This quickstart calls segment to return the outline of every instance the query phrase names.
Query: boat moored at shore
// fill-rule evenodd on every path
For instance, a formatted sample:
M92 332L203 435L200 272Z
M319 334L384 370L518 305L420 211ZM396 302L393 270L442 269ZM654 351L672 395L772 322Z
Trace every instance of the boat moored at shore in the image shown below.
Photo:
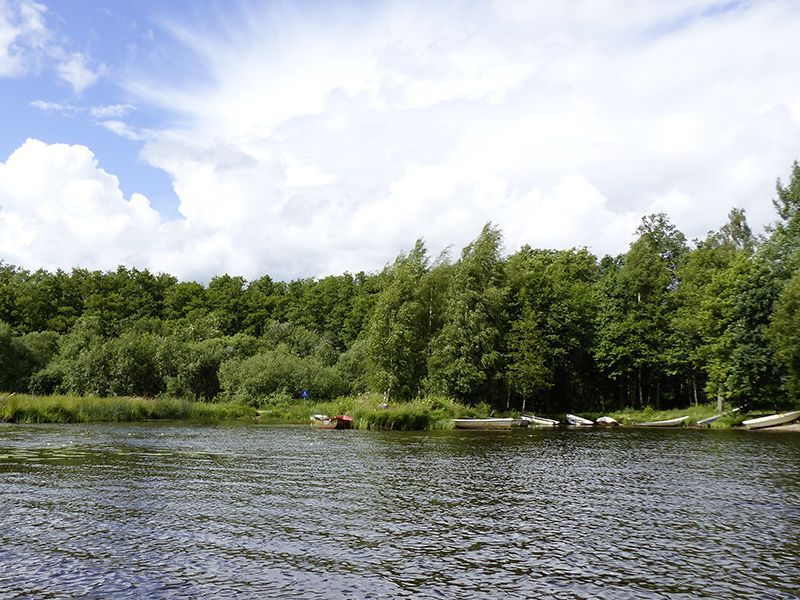
M333 417L330 417L326 415L316 414L310 417L313 426L320 429L352 429L352 417L345 415L337 415Z
M530 427L555 427L559 425L559 421L543 417L538 417L534 415L523 415L522 419L526 421Z
M507 418L462 418L453 420L454 427L458 429L472 429L476 430L499 429L510 429L513 427L524 427L529 424L523 419Z
M635 426L640 427L678 427L684 425L690 417L688 416L684 416L666 420L637 423L636 422Z
M800 411L794 411L790 412L782 413L746 420L741 423L746 429L759 429L787 424L799 418L800 418Z
M591 427L595 425L593 421L579 416L571 414L567 414L566 417L568 425L578 427Z

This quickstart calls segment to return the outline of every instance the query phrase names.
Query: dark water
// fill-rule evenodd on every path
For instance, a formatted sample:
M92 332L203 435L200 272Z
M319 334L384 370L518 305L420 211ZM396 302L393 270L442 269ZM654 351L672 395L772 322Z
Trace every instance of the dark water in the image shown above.
M89 597L306 598L686 597L792 598L800 592L800 436L795 434L642 430L395 433L391 432L319 431L310 428L256 425L98 424L45 426L0 426L0 598Z

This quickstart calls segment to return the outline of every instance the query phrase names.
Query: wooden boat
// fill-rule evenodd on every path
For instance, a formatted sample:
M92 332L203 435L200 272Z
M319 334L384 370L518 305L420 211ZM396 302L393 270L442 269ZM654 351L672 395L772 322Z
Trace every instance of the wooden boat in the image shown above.
M611 427L615 426L619 426L619 422L611 417L607 416L603 416L596 419L596 424L599 426Z
M746 420L741 423L746 429L758 429L776 426L786 424L800 418L800 411L793 411L791 412L781 413L753 419Z
M685 423L689 418L688 414L687 416L679 417L672 419L658 421L638 423L637 422L636 426L643 427L677 427L685 424Z
M526 421L530 427L555 427L559 425L559 421L543 417L538 417L534 415L525 415L521 418Z
M454 427L460 429L476 429L480 430L493 429L509 429L513 427L524 427L529 424L523 419L505 418L463 418L461 419L453 419Z
M345 415L337 415L333 417L329 417L326 415L315 414L310 417L313 426L322 429L348 429L352 428L352 417Z
M594 422L588 419L575 415L571 414L567 414L566 417L567 421L570 426L585 427L590 427L594 426Z

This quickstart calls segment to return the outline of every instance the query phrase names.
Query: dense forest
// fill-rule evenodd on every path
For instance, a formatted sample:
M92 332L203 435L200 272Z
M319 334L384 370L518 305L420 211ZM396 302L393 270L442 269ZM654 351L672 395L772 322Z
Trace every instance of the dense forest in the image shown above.
M298 397L302 389L318 399L368 391L387 392L393 401L436 393L469 403L487 402L497 407L551 412L641 407L670 408L717 399L774 408L798 403L800 396L800 167L795 161L788 186L777 182L776 219L763 236L753 236L742 210L733 209L720 229L690 244L663 213L645 216L627 253L598 259L585 249L543 250L526 246L507 256L503 254L501 230L489 223L455 260L446 254L432 259L421 240L380 272L278 282L266 275L254 281L228 275L215 276L207 286L121 266L115 271L32 272L0 261L0 389L37 394L170 396L218 401L239 400L256 406Z

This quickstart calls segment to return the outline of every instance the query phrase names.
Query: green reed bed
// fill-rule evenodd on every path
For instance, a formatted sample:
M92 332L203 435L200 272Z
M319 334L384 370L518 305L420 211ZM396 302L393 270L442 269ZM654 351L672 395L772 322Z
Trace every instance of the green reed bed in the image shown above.
M447 398L437 397L420 398L410 401L385 403L382 394L363 394L359 396L343 397L332 401L320 402L305 401L279 402L264 405L259 412L262 420L270 420L299 423L308 423L311 414L322 414L329 415L346 414L353 417L353 428L365 430L428 430L452 428L452 418L466 416L486 416L490 409L485 405L467 407Z
M66 396L36 396L0 394L0 421L5 422L30 423L67 423L136 421L162 419L184 419L219 420L252 417L256 415L255 409L244 405L222 403L218 404L197 402L168 398L117 397L111 398Z
M715 403L709 403L680 409L656 410L651 407L647 407L643 409L634 409L628 408L618 411L609 413L609 415L616 419L623 425L628 425L632 426L638 423L672 419L689 415L688 425L694 425L701 420L719 414ZM711 427L717 429L728 429L739 424L745 417L743 412L721 417L712 423ZM722 412L730 411L731 407L726 407Z

